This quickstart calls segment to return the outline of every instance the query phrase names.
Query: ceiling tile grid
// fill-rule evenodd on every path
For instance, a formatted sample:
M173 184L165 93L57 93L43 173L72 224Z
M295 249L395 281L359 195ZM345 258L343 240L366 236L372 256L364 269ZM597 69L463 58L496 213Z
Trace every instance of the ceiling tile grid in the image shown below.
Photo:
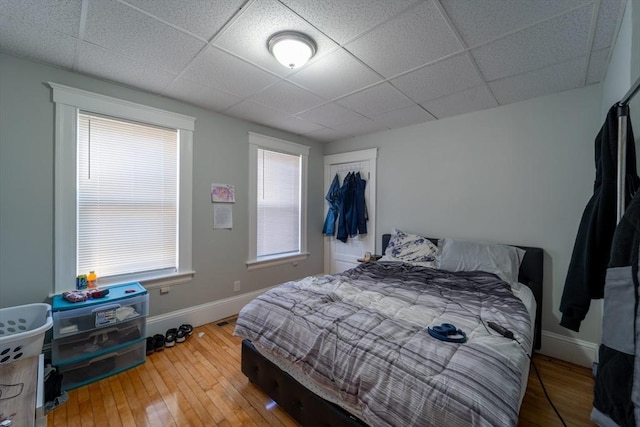
M242 101L242 98L221 91L214 88L207 87L184 78L180 78L173 81L163 92L167 96L187 102L208 109L218 112L221 112Z
M342 49L338 49L302 69L298 72L288 78L289 81L296 83L321 96L327 99L333 99L365 87L382 80L380 76L354 58L354 57Z
M559 64L555 64L545 68L509 77L490 83L489 84L495 96L501 104L507 104L531 98L533 94L547 94L576 88L582 86L582 79L585 74L586 64L586 58L582 57Z
M139 9L164 21L191 33L208 41L223 28L226 23L239 11L246 0L217 0L213 2L198 0L180 0L178 8L175 0L127 0L122 2Z
M383 113L408 107L414 103L413 101L389 83L383 83L358 92L352 95L347 96L338 100L337 103L370 118Z
M176 74L182 71L185 67L205 45L202 41L190 36L121 3L114 0L89 1L89 4L84 40L91 43L136 59L140 61Z
M83 41L80 46L76 68L79 72L107 79L114 80L127 85L143 89L152 92L160 92L166 88L176 77L176 75L163 70L156 69L150 66L119 54Z
M498 104L490 91L483 85L478 87L469 89L446 96L421 104L430 114L439 119L490 108L497 107Z
M593 10L593 4L581 8L512 34L472 50L472 54L486 80L491 81L519 74L586 55L590 49L588 45L590 26Z
M483 80L466 53L462 53L431 64L391 80L394 85L406 94L410 94L413 100L419 103L425 102L446 95L455 93L468 88L477 86L482 84Z
M462 46L433 1L425 1L386 22L347 45L346 49L371 66L375 71L388 78L443 57L462 50Z
M279 81L279 77L212 46L199 55L185 69L182 76L200 84L230 93L242 98L252 95Z
M310 23L337 42L343 45L355 37L392 17L398 13L416 3L416 0L353 0L349 1L339 0L327 0L312 2L305 0L283 0L282 2L298 14L307 18Z
M321 1L287 0L0 0L0 51L46 63L197 105L203 108L322 141L328 141L440 119L600 82L606 72L627 0L327 0ZM302 31L317 43L317 54L303 67L293 70L281 66L268 52L267 41L272 34L286 30Z
M435 120L435 118L424 109L418 105L411 105L413 106L391 111L372 117L373 120L390 129L403 127Z
M78 40L68 35L56 31L52 31L45 27L37 25L31 25L19 19L14 19L9 16L0 14L0 51L69 69L73 66Z
M333 41L276 0L259 0L251 3L244 9L240 13L236 20L221 33L214 41L214 45L230 52L235 55L245 59L278 75L283 76L291 74L292 70L284 67L273 58L267 48L267 42L270 36L281 31L300 31L313 38L319 51L314 58L316 60L339 47Z

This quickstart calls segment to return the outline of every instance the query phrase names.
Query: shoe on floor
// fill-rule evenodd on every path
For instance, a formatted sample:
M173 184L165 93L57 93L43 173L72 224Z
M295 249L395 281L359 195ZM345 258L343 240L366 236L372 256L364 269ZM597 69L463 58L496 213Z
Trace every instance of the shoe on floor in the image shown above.
M165 347L169 348L174 346L176 342L176 339L178 330L176 328L172 328L168 330L167 331L165 335Z
M165 336L161 334L157 334L153 336L154 346L154 351L158 352L164 350L165 344Z

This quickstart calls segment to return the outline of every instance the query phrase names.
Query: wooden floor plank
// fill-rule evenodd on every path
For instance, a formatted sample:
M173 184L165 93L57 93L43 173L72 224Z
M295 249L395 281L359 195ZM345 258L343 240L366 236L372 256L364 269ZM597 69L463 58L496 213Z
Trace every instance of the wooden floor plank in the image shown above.
M148 356L146 363L122 373L70 391L68 401L48 414L48 426L181 426L298 426L296 422L259 389L249 382L240 370L241 339L233 335L235 318L228 318L225 325L209 324L195 328L194 333L187 341ZM542 355L535 355L534 360L550 396L568 426L593 426L589 419L593 396L593 381L591 370ZM561 426L560 421L548 401L533 368L530 368L528 387L522 404L518 426L523 427Z

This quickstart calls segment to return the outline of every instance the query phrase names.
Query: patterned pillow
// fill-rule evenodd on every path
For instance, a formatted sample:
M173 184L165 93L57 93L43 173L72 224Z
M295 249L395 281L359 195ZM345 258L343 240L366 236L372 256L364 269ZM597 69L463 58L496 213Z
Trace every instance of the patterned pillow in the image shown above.
M437 265L438 247L425 237L413 234L409 234L393 228L392 234L383 257L380 261L399 261L427 267L435 268Z

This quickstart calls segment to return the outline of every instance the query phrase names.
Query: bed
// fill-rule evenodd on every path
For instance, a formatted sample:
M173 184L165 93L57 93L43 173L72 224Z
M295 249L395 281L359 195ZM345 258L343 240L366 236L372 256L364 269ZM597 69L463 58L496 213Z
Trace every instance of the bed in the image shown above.
M318 275L283 284L266 292L242 308L236 323L235 335L242 336L242 372L302 425L516 425L520 405L526 389L529 365L527 353L540 347L540 314L542 298L543 252L540 248L488 245L508 249L518 258L511 282L488 271L469 271L469 257L477 254L475 243L443 239L437 247L433 238L423 242L436 257L449 253L446 244L466 250L462 265L451 266L451 259L444 256L438 260L442 268L432 268L430 255L420 248L418 258L425 263L389 260L389 244L398 246L398 231L383 237L383 260L365 264L336 275ZM464 343L440 341L426 331L446 323L454 325L467 336ZM513 332L518 342L505 338L487 326L488 322L498 323Z

